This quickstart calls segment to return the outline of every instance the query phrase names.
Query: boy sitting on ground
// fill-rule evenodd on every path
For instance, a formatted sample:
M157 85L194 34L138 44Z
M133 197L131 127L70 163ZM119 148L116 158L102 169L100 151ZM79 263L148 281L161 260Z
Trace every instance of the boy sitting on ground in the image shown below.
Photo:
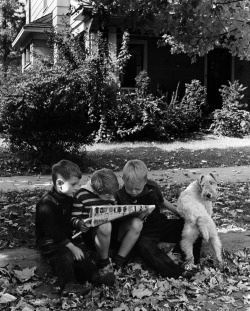
M190 278L195 275L193 271L186 271L182 266L177 264L162 250L157 246L161 242L176 243L176 248L175 249L181 252L179 245L184 224L183 219L168 219L165 215L160 212L160 208L165 208L176 214L177 214L175 206L166 200L163 196L159 187L156 182L147 179L147 174L148 172L146 164L140 160L129 160L123 168L123 174L122 178L125 185L121 189L116 192L115 197L117 204L143 204L147 205L154 204L156 207L150 215L143 215L146 219L143 225L142 231L137 243L137 248L143 260L150 266L163 276L177 278L181 276L186 278ZM202 239L198 239L194 248L194 253L195 263L198 263L200 256L200 251Z
M111 205L115 203L114 198L114 194L119 188L119 184L116 176L112 170L108 169L102 169L93 173L89 182L76 192L75 197L75 201L72 213L72 223L74 228L83 232L84 233L83 238L87 245L91 247L94 243L99 259L98 265L101 270L106 271L112 268L110 265L109 251L111 240L111 232L114 239L119 241L119 248L117 253L113 257L112 262L117 270L124 267L126 263L128 255L138 239L142 226L142 222L139 218L133 217L128 217L110 222L105 223L93 228L87 227L84 222L84 219L88 218L90 207L94 205Z
M71 240L71 215L73 203L73 195L78 188L79 182L82 176L80 169L77 165L67 160L63 160L52 166L52 174L53 188L42 197L37 204L36 209L36 217L35 221L36 231L36 242L41 253L50 264L54 273L58 278L61 289L63 294L67 294L71 292L85 294L92 288L90 287L83 287L81 284L88 281L98 286L102 284L113 285L115 281L115 277L113 273L109 273L101 276L96 267L85 255L82 246L73 244Z

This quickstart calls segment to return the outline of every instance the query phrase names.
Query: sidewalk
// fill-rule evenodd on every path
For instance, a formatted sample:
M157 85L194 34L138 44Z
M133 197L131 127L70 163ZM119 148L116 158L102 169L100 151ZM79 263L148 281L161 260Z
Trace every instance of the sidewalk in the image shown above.
M181 183L190 182L195 179L201 174L213 173L216 177L219 182L246 182L250 180L250 166L238 166L234 167L227 167L205 168L184 169L180 169L158 170L149 171L149 178L157 181L161 181L162 185L170 183ZM51 175L32 176L20 176L4 177L0 177L0 191L5 192L10 190L33 189L38 188L42 188L49 189L52 185ZM85 184L88 179L90 178L91 174L84 174L81 180L81 184ZM121 179L122 173L118 171L117 176L122 185Z

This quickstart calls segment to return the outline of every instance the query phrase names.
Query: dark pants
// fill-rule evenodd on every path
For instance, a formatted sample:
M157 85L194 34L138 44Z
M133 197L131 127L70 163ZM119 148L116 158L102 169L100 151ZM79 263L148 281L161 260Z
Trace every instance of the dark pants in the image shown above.
M52 268L53 273L58 277L59 284L62 288L68 283L83 283L87 281L91 282L98 278L98 274L96 266L88 259L83 259L78 261L74 259L72 252L65 246L62 246L58 244L50 245L50 251L47 250L42 252L43 257L46 259ZM81 248L78 244L77 246Z
M164 277L170 277L177 278L182 274L184 270L181 266L176 264L166 253L157 246L159 242L176 243L175 247L174 252L180 252L184 260L184 255L180 248L179 242L180 243L184 222L182 219L168 219L164 214L159 214L159 216L155 218L148 222L145 222L137 244L138 251L143 260L150 266ZM194 256L195 264L199 263L202 239L198 238L194 246Z

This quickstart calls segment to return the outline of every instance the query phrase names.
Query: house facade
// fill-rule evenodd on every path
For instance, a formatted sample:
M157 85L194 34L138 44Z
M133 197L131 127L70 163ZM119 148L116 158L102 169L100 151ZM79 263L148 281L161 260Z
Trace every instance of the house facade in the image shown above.
M182 96L185 89L185 83L189 83L194 79L198 79L207 89L207 101L210 111L221 107L221 98L218 90L222 84L226 84L230 81L239 80L239 82L248 87L245 92L245 98L250 108L250 62L241 60L237 57L232 57L228 50L217 47L204 57L197 58L196 63L191 63L191 59L187 56L183 54L171 54L168 46L158 47L158 42L160 38L150 29L142 32L140 29L134 29L131 20L131 28L129 24L125 25L130 31L130 39L129 46L131 57L128 63L123 76L120 82L123 89L128 90L133 89L135 85L135 78L141 70L146 70L151 80L153 89L158 89L171 95L178 88L178 94ZM48 45L46 32L50 30L52 26L59 30L63 25L63 19L69 18L71 27L76 35L84 30L87 36L86 44L90 51L94 52L95 47L93 43L93 39L97 33L98 29L98 22L91 14L91 7L88 1L70 17L65 17L69 10L70 5L76 5L75 1L71 0L26 0L26 23L14 41L13 46L19 47L22 52L22 66L23 70L30 67L34 63L36 55L47 56L51 55L51 50ZM109 43L111 57L117 55L122 41L122 37L125 20L123 16L113 16L106 23L105 30Z

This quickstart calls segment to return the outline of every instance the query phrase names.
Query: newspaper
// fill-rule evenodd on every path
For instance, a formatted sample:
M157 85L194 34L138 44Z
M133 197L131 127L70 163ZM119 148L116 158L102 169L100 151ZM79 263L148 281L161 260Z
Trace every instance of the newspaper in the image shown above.
M84 221L87 227L94 227L110 221L124 217L130 215L138 215L142 213L146 215L147 216L154 210L155 206L156 205L100 205L98 206L91 206L88 218L84 219ZM78 232L72 237L73 239L80 235L83 232Z

